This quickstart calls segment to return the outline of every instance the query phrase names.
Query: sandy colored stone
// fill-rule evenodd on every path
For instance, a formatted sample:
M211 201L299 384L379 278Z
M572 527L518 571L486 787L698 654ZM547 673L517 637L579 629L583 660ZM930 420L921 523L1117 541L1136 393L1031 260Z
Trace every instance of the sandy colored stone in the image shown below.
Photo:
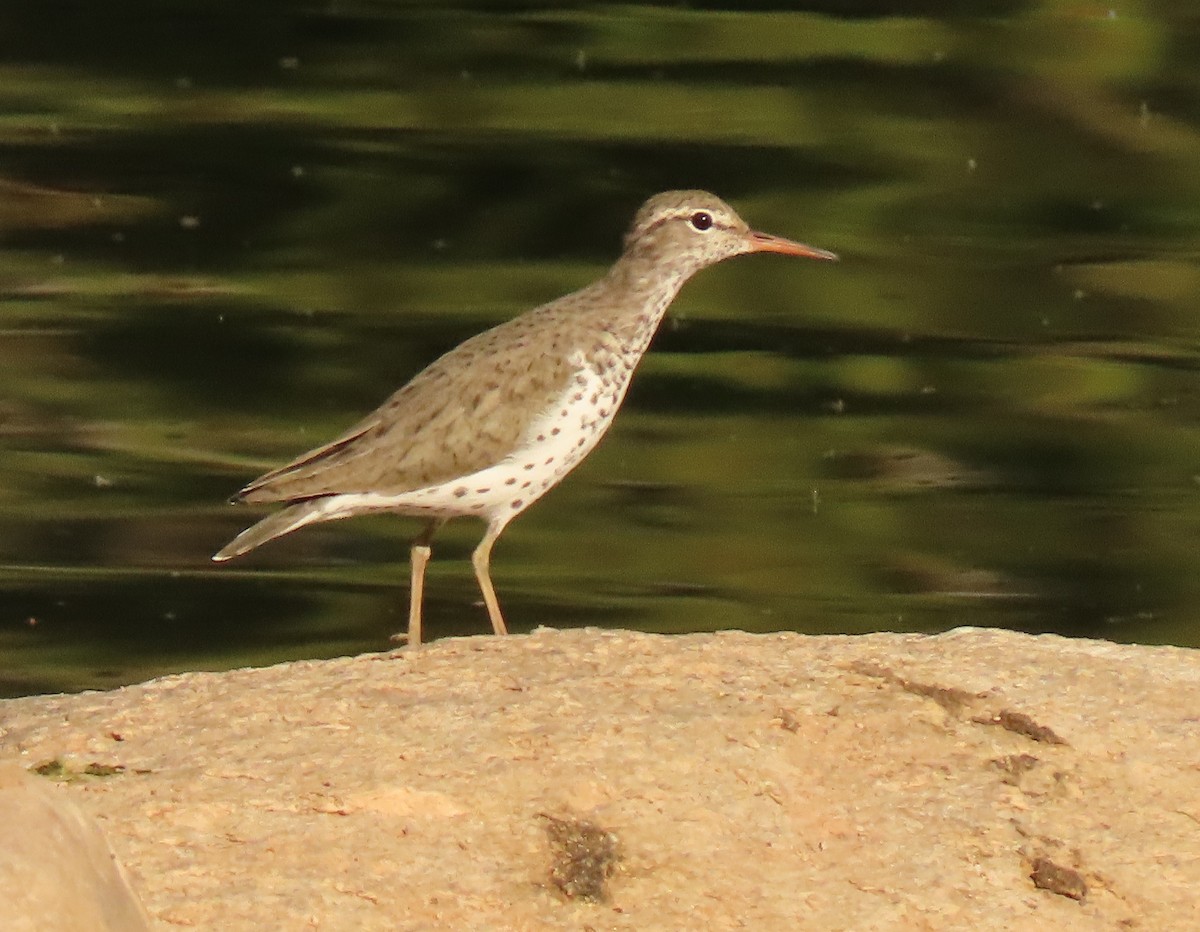
M1200 652L967 629L936 636L816 637L730 633L670 637L590 629L441 641L419 650L216 674L186 674L109 692L0 702L0 756L29 766L56 757L76 772L94 763L125 768L111 777L81 777L64 788L101 821L160 928L380 930L723 929L1083 930L1200 928ZM591 826L577 837L610 840L615 857L579 858L599 873L572 889L605 889L601 903L564 897L562 820Z
M0 928L8 932L134 932L150 929L147 917L99 827L65 791L9 762L0 764Z

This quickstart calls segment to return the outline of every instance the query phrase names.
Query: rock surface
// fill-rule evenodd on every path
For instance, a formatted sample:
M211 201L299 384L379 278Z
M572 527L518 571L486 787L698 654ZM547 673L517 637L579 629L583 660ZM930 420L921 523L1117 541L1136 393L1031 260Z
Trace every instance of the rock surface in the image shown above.
M30 767L55 758L76 777L64 789L100 819L159 927L359 930L654 929L1193 929L1200 920L1200 652L967 629L936 636L817 637L731 633L672 637L590 630L440 641L419 650L216 674L185 674L115 691L0 701L0 757Z
M143 909L98 825L62 790L10 763L0 764L0 928L8 932L137 932L151 928Z

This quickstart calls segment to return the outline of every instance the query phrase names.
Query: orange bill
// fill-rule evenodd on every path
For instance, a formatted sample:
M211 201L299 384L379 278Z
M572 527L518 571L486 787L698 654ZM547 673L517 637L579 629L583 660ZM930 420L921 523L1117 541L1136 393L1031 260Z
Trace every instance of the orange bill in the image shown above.
M834 253L780 237L752 230L748 235L749 240L755 252L767 252L804 257L823 260L836 261L839 257Z

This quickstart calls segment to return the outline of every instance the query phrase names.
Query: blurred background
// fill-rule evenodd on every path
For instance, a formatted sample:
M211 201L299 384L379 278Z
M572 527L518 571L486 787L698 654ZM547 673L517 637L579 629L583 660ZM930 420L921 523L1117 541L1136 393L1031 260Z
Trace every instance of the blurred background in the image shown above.
M312 527L220 568L208 556L263 512L225 504L246 481L346 429L426 364L467 336L582 285L606 270L640 201L662 188L707 187L732 202L754 227L840 252L838 265L749 256L701 273L678 298L607 440L570 478L511 526L494 551L493 574L511 627L602 625L650 631L936 631L963 624L1200 647L1200 265L1200 10L1189 0L836 0L791 4L605 4L119 0L103 5L7 0L0 9L0 696L108 687L161 674L384 649L406 620L410 519L381 517ZM482 527L459 521L440 533L425 595L428 637L489 632L467 558Z

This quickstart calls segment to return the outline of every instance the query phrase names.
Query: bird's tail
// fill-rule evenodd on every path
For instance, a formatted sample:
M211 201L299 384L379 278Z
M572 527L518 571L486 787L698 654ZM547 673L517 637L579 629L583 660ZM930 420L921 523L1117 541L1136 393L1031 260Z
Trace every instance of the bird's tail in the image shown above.
M242 555L273 539L280 537L306 525L323 520L327 516L328 504L324 499L313 499L289 506L267 517L240 533L228 544L211 557L214 562L223 562Z

